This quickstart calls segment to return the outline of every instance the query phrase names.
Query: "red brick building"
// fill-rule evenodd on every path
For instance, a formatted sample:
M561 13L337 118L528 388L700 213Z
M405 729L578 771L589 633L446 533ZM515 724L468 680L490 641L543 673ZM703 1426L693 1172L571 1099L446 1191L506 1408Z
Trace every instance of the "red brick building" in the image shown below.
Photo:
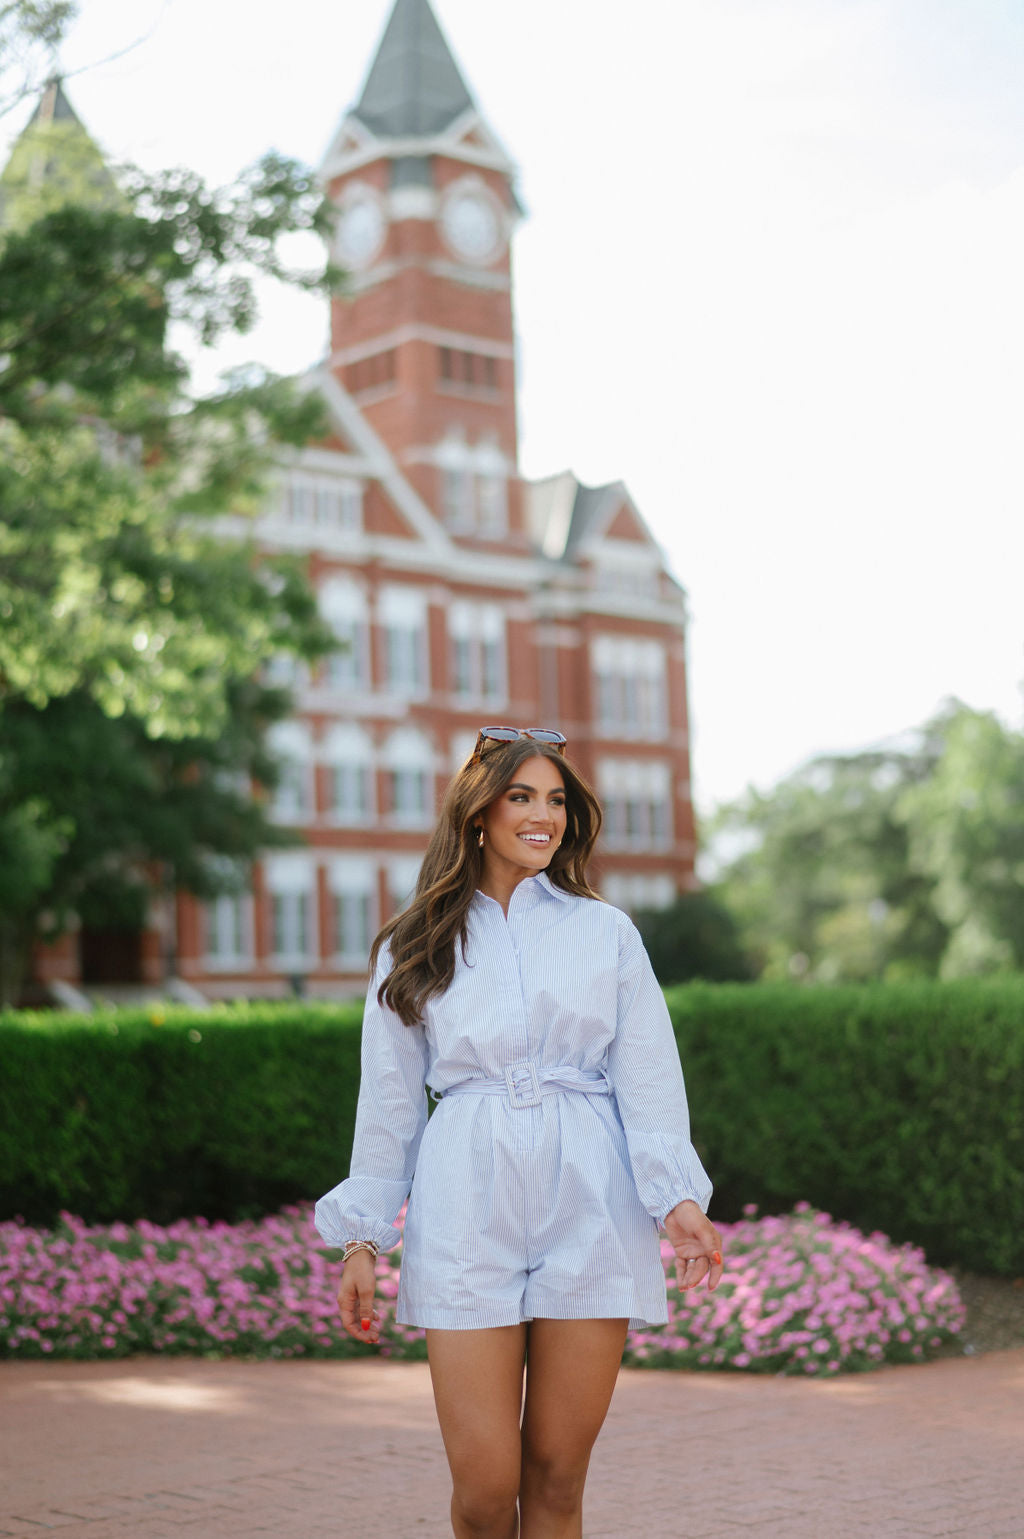
M370 939L411 890L441 792L484 724L551 725L567 733L570 755L596 785L607 815L596 876L607 898L625 908L663 905L695 884L685 652L686 599L623 484L583 487L569 471L529 484L518 473L511 240L521 214L511 161L479 112L426 0L397 0L357 105L345 115L321 169L337 210L337 259L352 274L347 295L332 304L330 352L309 378L326 398L333 434L282 466L278 490L258 530L266 549L303 553L340 649L324 666L294 676L297 715L277 730L276 744L285 765L273 815L303 837L293 851L271 854L256 867L251 894L202 905L183 895L149 938L149 972L173 949L179 975L211 997L281 993L301 982L309 994L342 995L361 989Z

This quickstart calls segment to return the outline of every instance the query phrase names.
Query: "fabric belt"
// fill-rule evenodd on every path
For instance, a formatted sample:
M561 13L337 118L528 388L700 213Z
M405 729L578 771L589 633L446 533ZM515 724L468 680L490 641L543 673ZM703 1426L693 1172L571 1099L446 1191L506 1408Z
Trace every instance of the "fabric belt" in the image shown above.
M441 1098L462 1094L506 1095L513 1108L522 1109L540 1105L542 1096L568 1091L575 1091L590 1095L608 1095L612 1091L605 1073L587 1074L573 1066L565 1065L538 1069L532 1060L521 1060L506 1067L502 1077L467 1079L445 1090Z

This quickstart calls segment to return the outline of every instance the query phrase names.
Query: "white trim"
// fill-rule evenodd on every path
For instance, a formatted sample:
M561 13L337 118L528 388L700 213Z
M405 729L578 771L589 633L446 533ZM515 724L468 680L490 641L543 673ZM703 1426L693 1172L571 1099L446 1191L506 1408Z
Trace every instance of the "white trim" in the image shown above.
M396 223L410 219L431 222L436 218L438 210L438 197L434 188L422 186L406 186L392 189L386 199L391 222Z
M428 545L449 551L451 543L429 509L401 474L396 463L382 441L365 420L352 398L331 373L321 368L312 376L323 392L328 409L351 441L359 445L375 468L374 474L416 531Z
M599 560L599 552L604 548L610 547L617 552L624 546L630 546L633 550L649 548L655 552L660 562L664 565L666 557L623 482L617 481L609 485L606 496L585 534L576 547L576 557L591 556ZM605 530L623 508L632 513L645 535L647 542L609 540L605 535Z
M408 270L419 270L450 280L465 286L500 292L511 292L511 279L508 272L456 264L452 262L415 255L410 257L383 261L362 272L352 269L346 294L355 297L393 279Z
M529 590L532 600L530 615L551 621L576 621L585 615L610 615L658 623L679 632L688 618L684 595L644 602L603 595L585 583L586 572L568 562L553 562L503 549L498 556L451 543L440 553L436 547L449 536L438 527L430 549L416 540L379 535L353 534L327 528L314 531L298 528L269 511L252 524L248 519L226 515L218 520L218 529L229 537L243 538L255 536L267 548L288 551L318 551L356 566L377 559L387 566L389 576L404 574L440 579L456 577L470 587Z
M432 275L455 281L466 286L495 291L511 291L511 277L505 272L493 270L487 267L474 267L467 262L459 263L446 261L439 259L430 259L424 265Z
M370 131L350 109L345 111L333 135L321 166L321 174L324 175L326 164L332 156L347 157L357 156L365 153L367 149L371 150L376 142ZM342 149L344 139L350 135L357 140L360 148Z
M427 138L416 136L401 138L378 137L349 109L343 117L330 142L319 169L319 178L327 182L378 159L442 156L446 158L501 172L512 182L517 178L518 169L499 139L475 108L469 107L442 132ZM492 143L489 147L465 144L465 134L475 127ZM342 142L349 132L362 143L358 149L342 149Z
M285 471L304 470L366 479L374 473L373 463L365 456L337 450L320 448L310 446L299 450L282 452L277 463Z
M346 184L335 204L336 214L331 245L341 262L348 265L353 271L362 272L368 270L380 254L387 240L389 221L389 212L386 199L375 185L361 180L353 180ZM363 252L356 254L344 250L342 223L349 210L359 204L366 204L372 209L379 223L372 245Z
M387 349L399 346L411 341L421 341L443 346L449 346L481 355L510 360L515 359L515 345L430 325L409 323L377 336L369 341L332 352L329 360L331 367L342 367Z
M630 566L638 571L662 573L664 563L659 550L653 540L647 543L614 539L603 537L592 554L595 567L610 565Z
M441 193L438 223L438 230L445 244L457 262L465 262L475 269L491 267L508 247L512 231L512 223L507 217L506 207L496 195L487 182L476 173L470 172L447 184ZM487 249L478 254L465 248L450 227L451 207L460 199L467 197L476 200L485 205L494 219L494 239Z

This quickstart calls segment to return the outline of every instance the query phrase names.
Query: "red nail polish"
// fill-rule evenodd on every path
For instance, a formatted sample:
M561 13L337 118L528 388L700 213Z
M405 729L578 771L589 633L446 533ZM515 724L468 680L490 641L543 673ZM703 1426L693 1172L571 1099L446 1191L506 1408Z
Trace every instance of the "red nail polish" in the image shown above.
M712 1260L715 1265L721 1265L722 1261L722 1257L720 1252L716 1250L712 1254Z
M363 1318L361 1321L361 1326L364 1331L368 1331L371 1324L371 1320L367 1318Z

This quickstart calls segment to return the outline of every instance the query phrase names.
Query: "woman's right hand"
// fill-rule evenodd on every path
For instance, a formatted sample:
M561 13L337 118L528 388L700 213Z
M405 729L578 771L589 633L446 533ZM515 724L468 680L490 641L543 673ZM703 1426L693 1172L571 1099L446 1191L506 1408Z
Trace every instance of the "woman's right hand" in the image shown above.
M354 1253L343 1265L343 1273L337 1296L343 1326L346 1332L355 1339L364 1343L377 1344L379 1340L380 1314L374 1309L375 1283L375 1262L370 1252L363 1250Z

